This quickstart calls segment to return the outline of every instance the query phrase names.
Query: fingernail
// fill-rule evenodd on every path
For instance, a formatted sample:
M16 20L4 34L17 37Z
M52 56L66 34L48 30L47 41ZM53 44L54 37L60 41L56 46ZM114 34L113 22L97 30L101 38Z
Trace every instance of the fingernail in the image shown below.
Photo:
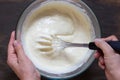
M12 33L15 33L15 31L12 31Z
M15 39L14 44L14 46L17 46L17 41Z

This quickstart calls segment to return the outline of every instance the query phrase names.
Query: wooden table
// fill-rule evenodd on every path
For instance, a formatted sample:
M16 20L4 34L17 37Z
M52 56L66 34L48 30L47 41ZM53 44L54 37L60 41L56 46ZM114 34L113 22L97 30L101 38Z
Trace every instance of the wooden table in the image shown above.
M19 19L19 18L23 11L33 0L0 0L0 80L19 80L14 73L8 66L6 63L7 55L7 45L9 40L10 34L15 28ZM118 0L87 0L83 0L93 11L97 17L100 24L102 36L103 37L110 36L108 35L114 34L118 37L120 38L120 1ZM95 60L91 66L83 73L80 75L76 77L71 79L72 80L106 80L104 73L104 71L103 71L99 68L97 64L97 60ZM43 78L42 80L47 80Z

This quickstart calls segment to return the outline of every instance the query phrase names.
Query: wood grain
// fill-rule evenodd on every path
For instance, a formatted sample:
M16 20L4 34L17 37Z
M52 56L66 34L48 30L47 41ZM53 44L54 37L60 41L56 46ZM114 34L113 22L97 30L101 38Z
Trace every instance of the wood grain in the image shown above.
M120 0L97 0L99 3L99 1L103 4L112 5L116 6L120 6Z
M28 1L30 0L0 0L0 2L23 2Z
M24 10L33 0L0 0L0 80L19 80L12 70L9 68L6 62L7 58L7 46L9 41L10 33L14 30L16 26L20 16ZM83 0L92 10L95 14L99 22L101 30L102 36L103 37L105 37L113 34L120 38L120 0ZM97 64L97 60L95 60L89 68L84 72L78 76L75 77L69 80L106 80L106 78L103 71L99 68ZM47 80L44 78L42 78L42 80Z

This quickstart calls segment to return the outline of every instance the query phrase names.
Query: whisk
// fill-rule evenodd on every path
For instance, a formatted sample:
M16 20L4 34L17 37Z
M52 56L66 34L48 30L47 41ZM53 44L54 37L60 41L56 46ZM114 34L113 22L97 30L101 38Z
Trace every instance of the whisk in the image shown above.
M40 45L44 46L43 50L44 49L45 50L43 51L48 50L49 53L51 49L52 51L52 48L50 47L59 48L59 50L63 50L68 47L84 47L88 48L92 50L96 50L103 51L101 49L96 46L94 42L84 43L75 43L67 42L55 36L48 37L46 36L41 36L42 39L44 39L43 41L39 41ZM120 52L120 41L107 41L107 42L116 52ZM46 41L47 39L47 41L44 42L45 39ZM49 50L48 48L49 45ZM45 47L46 46L48 47ZM47 51L46 52L47 54Z

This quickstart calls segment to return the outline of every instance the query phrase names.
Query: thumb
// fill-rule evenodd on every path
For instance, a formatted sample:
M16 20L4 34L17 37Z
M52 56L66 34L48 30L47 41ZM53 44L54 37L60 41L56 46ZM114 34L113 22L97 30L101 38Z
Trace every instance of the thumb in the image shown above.
M96 46L98 47L103 51L104 57L108 57L114 55L115 53L111 46L103 40L101 39L96 39L95 42Z
M27 58L25 54L21 44L17 41L15 39L14 44L15 50L19 60L25 60Z

